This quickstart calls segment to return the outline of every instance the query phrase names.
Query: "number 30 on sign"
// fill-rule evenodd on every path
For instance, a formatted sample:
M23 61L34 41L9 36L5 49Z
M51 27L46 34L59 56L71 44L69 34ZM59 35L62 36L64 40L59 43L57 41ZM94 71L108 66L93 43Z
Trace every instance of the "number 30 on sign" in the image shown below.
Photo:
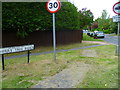
M58 0L49 0L46 5L47 10L51 13L56 13L60 8L60 1Z

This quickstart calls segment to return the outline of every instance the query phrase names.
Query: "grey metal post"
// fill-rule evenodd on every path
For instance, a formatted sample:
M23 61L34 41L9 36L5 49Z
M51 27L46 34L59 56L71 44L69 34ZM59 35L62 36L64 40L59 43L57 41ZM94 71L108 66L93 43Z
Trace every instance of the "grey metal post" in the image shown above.
M117 36L118 34L118 39L117 52L117 56L119 56L120 54L120 48L119 50L120 44L119 46L120 42L119 43L120 35L120 22L118 22L118 29ZM120 16L119 14L118 16Z
M54 59L56 62L56 41L55 28L55 13L53 13L53 39L54 51Z
M119 37L120 34L120 22L118 22L118 32L117 33ZM119 14L118 16L120 16Z

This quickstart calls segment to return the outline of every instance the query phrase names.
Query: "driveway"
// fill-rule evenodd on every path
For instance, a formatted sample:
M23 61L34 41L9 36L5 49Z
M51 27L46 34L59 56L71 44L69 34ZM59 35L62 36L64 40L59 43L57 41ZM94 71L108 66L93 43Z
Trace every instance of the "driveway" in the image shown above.
M110 36L113 34L105 34L105 38L100 39L103 40L109 43L111 43L115 45L118 45L118 36Z

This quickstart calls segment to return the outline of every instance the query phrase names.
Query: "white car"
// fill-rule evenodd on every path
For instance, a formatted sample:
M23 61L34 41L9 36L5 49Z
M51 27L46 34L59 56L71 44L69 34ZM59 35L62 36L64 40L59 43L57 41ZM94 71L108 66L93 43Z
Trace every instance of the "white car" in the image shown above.
M97 31L99 32L95 32L94 35L95 37L99 37L104 38L105 36L103 31Z
M84 31L82 32L87 34L89 31L87 30L82 30Z

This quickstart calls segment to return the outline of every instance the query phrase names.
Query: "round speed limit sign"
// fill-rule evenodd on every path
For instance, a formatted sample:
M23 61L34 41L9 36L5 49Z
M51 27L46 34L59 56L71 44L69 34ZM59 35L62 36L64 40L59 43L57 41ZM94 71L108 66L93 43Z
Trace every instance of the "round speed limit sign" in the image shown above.
M56 13L60 8L60 1L58 0L49 0L46 5L47 9L50 13Z
M115 13L120 15L120 2L118 2L114 4L113 9L114 13Z

